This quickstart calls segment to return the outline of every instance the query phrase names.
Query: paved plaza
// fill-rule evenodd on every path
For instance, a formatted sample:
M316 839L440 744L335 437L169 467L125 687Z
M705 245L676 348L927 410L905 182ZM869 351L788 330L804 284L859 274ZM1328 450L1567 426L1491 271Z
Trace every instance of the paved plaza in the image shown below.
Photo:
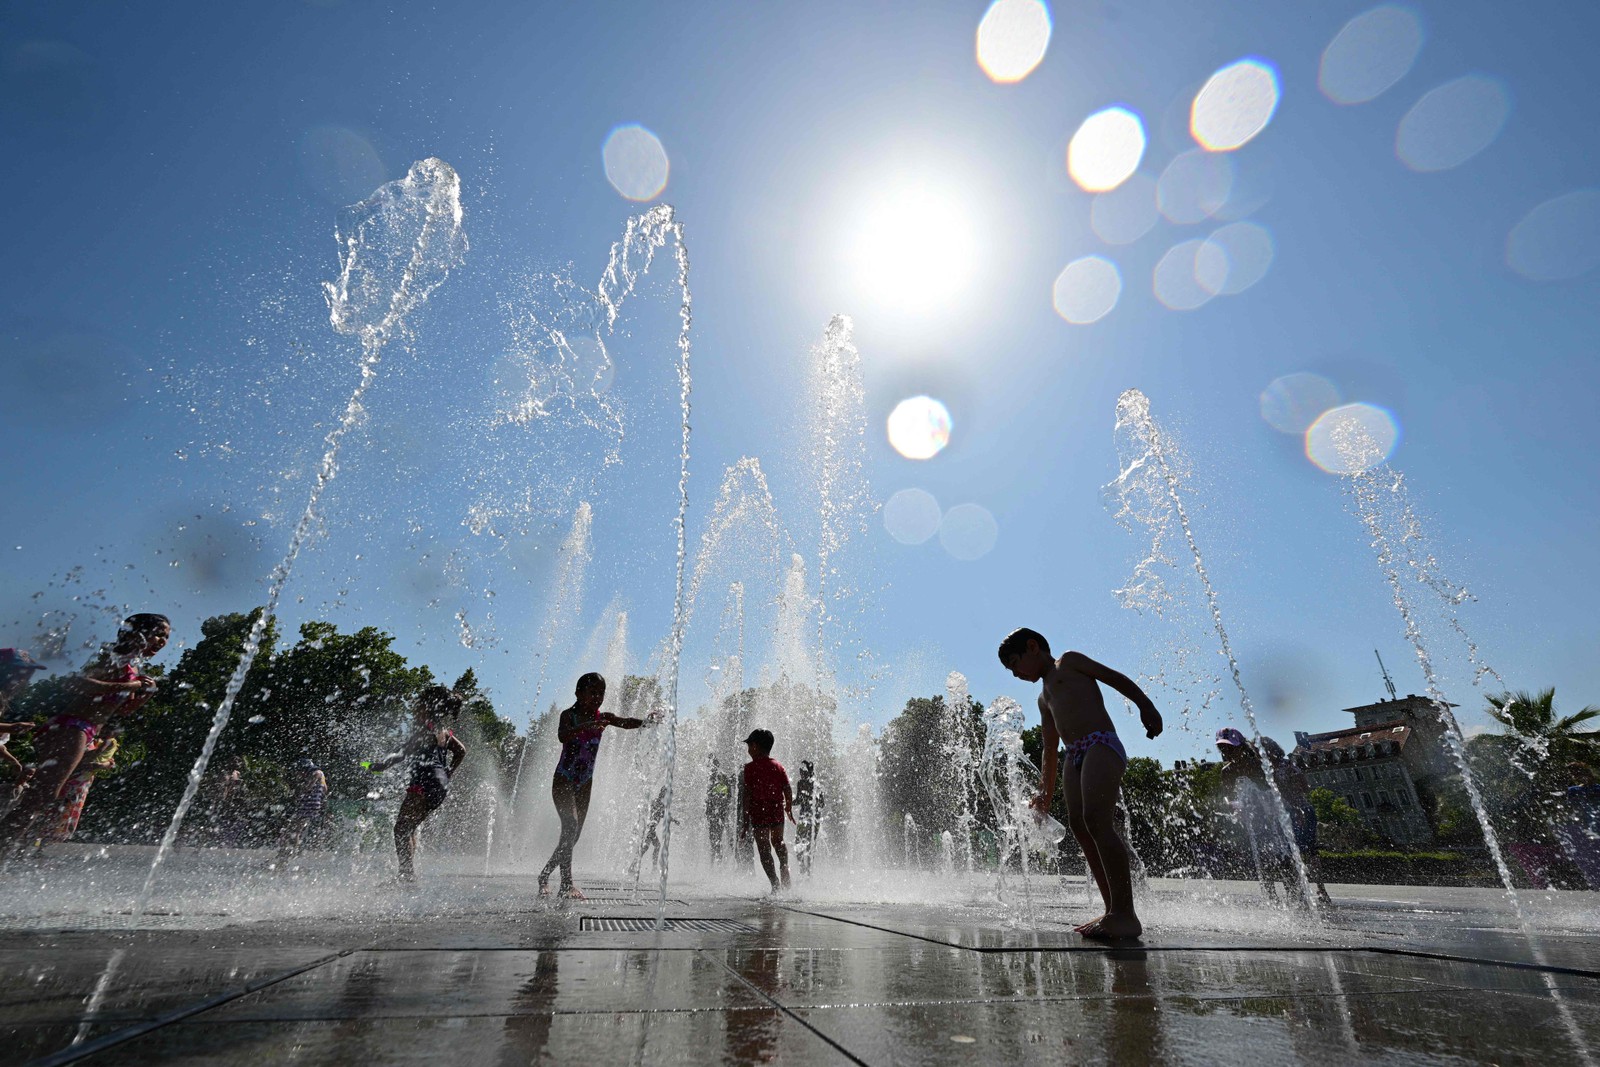
M1148 892L1149 933L1139 946L1109 947L1083 941L1070 927L1091 915L1081 881L1040 878L998 900L992 880L962 881L948 899L894 902L949 876L887 871L871 885L831 885L822 877L779 902L753 899L756 883L739 878L669 887L668 930L655 931L656 898L596 877L586 903L542 905L528 877L436 870L415 890L380 883L377 871L314 869L298 878L264 874L244 858L180 857L145 915L130 913L140 865L85 849L0 875L11 902L0 938L4 1063L474 1064L783 1064L1413 1062L1582 1063L1600 1040L1600 899L1594 894L1534 895L1522 901L1541 935L1523 938L1502 895L1484 890L1333 886L1336 908L1323 923L1267 907L1245 883L1157 881ZM42 893L72 877L79 891Z

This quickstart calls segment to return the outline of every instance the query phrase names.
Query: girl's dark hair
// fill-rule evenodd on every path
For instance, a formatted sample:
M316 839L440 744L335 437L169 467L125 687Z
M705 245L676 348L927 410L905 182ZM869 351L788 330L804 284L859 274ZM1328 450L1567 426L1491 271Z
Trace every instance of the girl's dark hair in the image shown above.
M133 650L130 646L134 638L162 626L171 631L171 621L164 615L158 613L142 612L128 616L120 623L117 635L109 646L103 646L100 655L104 657L116 652L126 653Z
M575 688L575 695L580 695L585 692L597 688L606 688L606 682L601 674L594 672L590 672L581 676L577 681Z
M464 699L458 691L442 685L432 685L423 689L418 697L419 703L422 708L439 716L447 715L453 718L458 717L464 705Z

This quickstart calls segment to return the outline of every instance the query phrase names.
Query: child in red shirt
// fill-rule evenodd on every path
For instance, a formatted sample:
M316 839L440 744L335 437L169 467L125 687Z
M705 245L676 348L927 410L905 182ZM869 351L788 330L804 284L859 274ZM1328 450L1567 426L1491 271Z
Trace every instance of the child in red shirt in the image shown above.
M784 817L792 821L793 792L786 770L769 755L776 741L771 731L757 728L746 739L750 762L744 766L739 801L739 835L742 841L747 833L753 834L762 865L775 893L790 886L787 849L783 841ZM781 879L773 864L773 852L777 855Z

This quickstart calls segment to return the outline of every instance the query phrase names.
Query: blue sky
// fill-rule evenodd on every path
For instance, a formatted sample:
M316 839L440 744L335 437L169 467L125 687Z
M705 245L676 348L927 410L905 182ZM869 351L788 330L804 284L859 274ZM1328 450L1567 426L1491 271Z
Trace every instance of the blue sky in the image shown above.
M1569 711L1600 700L1600 624L1595 623L1597 478L1592 417L1600 271L1536 283L1505 265L1507 233L1542 202L1600 184L1600 108L1581 10L1482 3L1410 4L1425 33L1415 65L1375 101L1341 107L1318 92L1318 58L1343 25L1369 6L1058 5L1045 59L1019 84L994 84L973 57L982 4L628 5L377 5L349 3L115 7L11 4L1 26L0 143L11 160L0 435L6 445L2 643L28 643L40 613L79 605L78 639L108 630L85 602L169 611L184 639L207 613L254 604L304 502L306 471L355 380L355 346L329 329L318 285L335 274L335 213L428 155L459 170L471 251L414 322L412 351L389 353L327 504L325 530L289 586L283 617L392 628L408 654L447 675L473 665L519 719L530 701L552 561L578 498L541 489L499 539L462 526L470 504L580 469L595 510L595 555L582 612L563 627L551 676L568 677L614 596L630 611L633 653L646 656L670 622L675 413L669 353L676 307L664 272L627 312L613 391L629 415L622 465L592 472L550 426L492 427L519 312L541 304L552 272L592 285L634 205L607 183L600 146L618 123L642 123L662 140L693 264L695 411L689 537L697 542L724 468L746 454L760 458L796 551L814 554L816 519L804 464L806 354L835 312L853 315L867 384L868 480L875 501L909 487L992 512L1000 537L980 560L895 542L875 519L849 562L872 594L856 625L879 682L862 716L881 724L911 692L938 692L948 669L968 673L976 696L1026 695L993 658L999 636L1024 623L1126 670L1156 674L1185 646L1212 660L1202 620L1142 618L1114 601L1142 546L1114 523L1100 491L1117 473L1112 410L1122 389L1141 388L1194 465L1196 530L1269 733L1341 726L1339 709L1383 695L1371 650L1380 648L1403 694L1424 688L1364 536L1334 478L1260 417L1260 392L1282 374L1318 372L1350 400L1386 407L1403 430L1392 463L1408 477L1445 571L1479 595L1461 619L1512 688L1555 687ZM1249 55L1274 65L1282 95L1270 125L1231 157L1245 217L1271 233L1276 255L1259 284L1183 313L1153 295L1150 274L1167 249L1222 224L1161 222L1132 245L1107 246L1090 226L1091 198L1066 175L1065 145L1087 115L1117 103L1143 116L1150 142L1139 172L1153 179L1184 150L1189 102L1211 72ZM902 286L858 265L859 235L887 205L930 188L950 211L934 259L972 240L955 295L908 311ZM1419 174L1396 158L1396 127L1424 93L1469 73L1496 79L1512 105L1502 133L1459 167ZM1050 287L1066 263L1094 253L1117 263L1124 290L1111 314L1084 327L1055 314ZM955 422L950 446L930 461L904 460L886 444L882 422L899 400L925 392L946 403ZM1483 704L1452 633L1430 632L1449 696L1470 710ZM690 637L684 705L700 697L716 612L706 604ZM1139 751L1192 756L1235 703L1227 692L1195 727ZM1591 216L1557 243L1579 259L1600 240ZM464 647L458 610L488 639ZM1188 691L1153 693L1171 709L1199 698Z

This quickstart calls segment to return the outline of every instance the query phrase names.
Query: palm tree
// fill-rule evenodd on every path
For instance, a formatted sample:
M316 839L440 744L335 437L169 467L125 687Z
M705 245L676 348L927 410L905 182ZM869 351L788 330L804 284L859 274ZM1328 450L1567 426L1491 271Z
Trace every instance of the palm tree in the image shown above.
M1555 705L1555 689L1551 687L1534 694L1523 691L1488 696L1488 715L1507 728L1506 736L1531 753L1530 769L1557 777L1568 775L1571 764L1577 763L1592 769L1600 768L1600 731L1578 729L1600 718L1600 706L1589 705L1572 714L1558 717Z

